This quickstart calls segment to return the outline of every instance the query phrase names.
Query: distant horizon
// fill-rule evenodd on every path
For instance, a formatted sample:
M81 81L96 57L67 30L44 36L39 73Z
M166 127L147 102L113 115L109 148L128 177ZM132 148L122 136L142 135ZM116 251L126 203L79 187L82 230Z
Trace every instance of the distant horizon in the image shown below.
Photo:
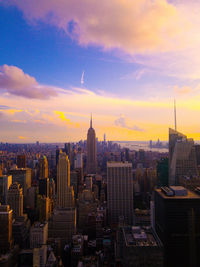
M154 140L155 136L161 140L168 140L168 127L176 127L190 138L200 140L200 132L199 118L200 110L200 58L199 54L200 40L200 21L197 10L200 9L200 4L195 1L178 0L142 1L105 1L77 1L78 8L74 7L73 1L43 1L42 5L37 1L0 1L0 31L1 35L0 64L0 105L1 139L8 142L16 143L26 142L30 143L40 140L47 142L56 142L66 139L70 141L86 138L91 112L93 116L93 123L97 136L103 137L103 133L107 134L109 140ZM176 112L174 112L174 99L176 99Z

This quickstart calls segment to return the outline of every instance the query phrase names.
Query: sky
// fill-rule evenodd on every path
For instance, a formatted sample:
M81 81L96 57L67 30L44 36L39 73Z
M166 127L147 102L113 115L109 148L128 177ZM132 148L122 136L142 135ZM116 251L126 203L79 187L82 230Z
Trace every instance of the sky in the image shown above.
M177 129L196 140L200 139L200 35L200 1L175 0L171 1L161 0L32 0L0 0L0 117L1 129L0 142L26 143L39 141L44 142L73 142L86 139L91 113L93 117L93 123L98 139L102 140L105 132L108 140L168 140L168 127L174 127L174 114L173 107L175 98L177 105Z

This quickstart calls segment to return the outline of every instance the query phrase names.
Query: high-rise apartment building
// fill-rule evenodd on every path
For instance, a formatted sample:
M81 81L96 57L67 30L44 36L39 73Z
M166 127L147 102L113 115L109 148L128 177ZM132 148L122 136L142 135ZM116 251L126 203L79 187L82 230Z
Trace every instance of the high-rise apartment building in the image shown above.
M110 223L119 223L119 217L123 217L126 223L131 225L133 222L133 215L134 211L133 204L133 181L132 168L132 164L127 162L107 162L107 194L108 212L108 216Z
M0 203L5 205L6 203L7 205L7 193L9 188L12 183L12 175L4 175L0 176Z
M96 143L96 136L95 131L92 126L92 117L90 123L90 128L88 129L87 138L87 173L90 174L95 174L97 170L97 160Z
M48 178L48 161L46 157L47 156L42 156L44 157L40 158L39 163L39 179L43 179Z
M7 201L13 211L13 217L16 218L22 216L23 216L23 195L22 188L21 188L19 183L15 182L10 187L8 191L8 196Z
M199 252L200 248L200 196L193 192L188 190L181 186L172 186L168 187L163 187L155 190L155 229L158 235L164 246L165 262L165 266L175 267L179 266L184 267L196 267L200 266L200 256Z
M10 205L1 205L0 203L0 254L8 252L11 248L13 243L12 236L12 211L9 206Z
M194 143L193 139L189 139L184 135L172 129L169 129L169 185L178 185L179 183L179 178L182 176L194 176L198 175L197 163L196 156L196 152Z

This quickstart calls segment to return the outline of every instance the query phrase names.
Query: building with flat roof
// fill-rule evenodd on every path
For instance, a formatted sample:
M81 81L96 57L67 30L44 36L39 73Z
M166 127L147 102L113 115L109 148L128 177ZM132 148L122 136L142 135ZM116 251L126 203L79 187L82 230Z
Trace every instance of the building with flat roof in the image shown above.
M181 186L173 186L169 187L163 187L155 190L155 229L158 235L164 246L164 250L165 266L175 267L179 266L184 267L195 267L200 266L200 253L199 255L200 246L200 196L194 192L191 191Z
M159 267L163 267L163 247L162 243L154 231L151 227L129 226L125 226L121 228L121 234L119 242L120 248L121 259L123 266L130 267L134 266L135 267L145 266L146 267L150 266Z

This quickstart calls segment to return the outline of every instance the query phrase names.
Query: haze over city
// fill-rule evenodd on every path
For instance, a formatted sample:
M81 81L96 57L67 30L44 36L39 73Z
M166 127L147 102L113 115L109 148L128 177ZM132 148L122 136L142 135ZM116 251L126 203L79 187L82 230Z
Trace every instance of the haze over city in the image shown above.
M200 82L200 56L199 52L200 38L200 20L199 16L200 6L199 1L168 1L164 0L144 1L122 1L118 0L102 1L50 1L0 0L0 103L1 141L6 142L26 143L38 141L45 142L54 142L77 141L86 137L91 111L93 115L93 121L98 139L102 140L105 132L108 140L168 140L168 127L173 127L174 123L173 112L173 100L177 99L177 115L178 129L194 139L199 139L200 133L199 118Z

